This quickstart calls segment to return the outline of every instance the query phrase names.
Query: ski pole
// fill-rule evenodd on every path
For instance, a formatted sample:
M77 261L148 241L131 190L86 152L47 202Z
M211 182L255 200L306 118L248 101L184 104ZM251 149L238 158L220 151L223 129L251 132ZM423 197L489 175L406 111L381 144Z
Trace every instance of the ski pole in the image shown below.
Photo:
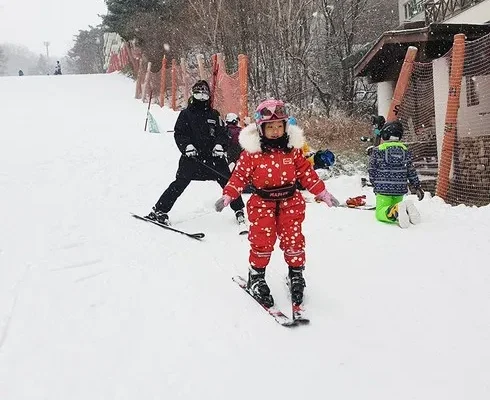
M195 158L193 159L210 170L219 176L220 176L226 179L227 180L229 180L231 176L231 173L227 176L218 171L201 161ZM255 188L251 185L250 185L253 191L255 192Z
M227 176L211 167L205 163L200 160L196 158L193 159L210 170L219 176L220 176L226 179L228 181L231 176L231 174Z

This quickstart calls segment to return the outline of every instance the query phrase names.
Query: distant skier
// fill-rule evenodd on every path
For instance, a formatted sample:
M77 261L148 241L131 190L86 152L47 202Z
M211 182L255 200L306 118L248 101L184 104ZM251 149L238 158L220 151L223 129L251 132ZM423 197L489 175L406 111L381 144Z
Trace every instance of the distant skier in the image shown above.
M240 120L237 114L233 113L228 113L225 118L226 127L228 136L229 136L230 140L227 152L228 163L235 165L239 157L242 150L239 141L239 136L241 128L238 124Z
M368 171L370 181L373 185L376 196L376 217L379 221L398 224L401 228L408 228L411 224L418 224L421 220L421 215L411 200L404 200L404 196L407 192L407 180L415 190L419 200L423 200L424 194L417 173L412 163L412 154L401 140L403 133L403 124L399 121L387 122L380 131L380 136L385 142L373 148L370 158Z
M188 107L180 112L174 128L174 137L177 145L182 154L175 180L170 185L161 196L147 217L163 224L169 224L168 213L178 198L192 181L205 181L210 180L217 181L222 188L226 185L230 172L225 155L229 140L218 111L210 107L210 88L206 81L200 80L192 88L192 95L188 102ZM244 204L241 198L237 196L236 200L230 206L235 212L236 219L239 224L245 224Z
M55 67L54 75L62 75L62 73L61 66L59 61L57 61L57 63Z
M230 179L223 191L223 195L214 205L219 212L240 195L247 184L251 183L255 189L247 204L248 217L250 222L249 239L250 243L248 288L261 303L267 306L272 306L274 302L265 279L265 269L269 263L276 239L280 239L280 247L284 253L284 258L289 267L289 280L293 303L302 304L305 284L303 273L305 262L305 241L302 232L302 223L305 217L305 200L296 186L297 180L321 201L325 202L329 207L338 205L338 201L327 191L323 182L303 155L301 148L304 143L303 129L287 124L288 116L283 102L279 100L266 100L258 105L255 115L255 124L251 124L241 131L239 140L243 150Z
M19 76L24 76L24 72L21 70L19 70L18 73Z

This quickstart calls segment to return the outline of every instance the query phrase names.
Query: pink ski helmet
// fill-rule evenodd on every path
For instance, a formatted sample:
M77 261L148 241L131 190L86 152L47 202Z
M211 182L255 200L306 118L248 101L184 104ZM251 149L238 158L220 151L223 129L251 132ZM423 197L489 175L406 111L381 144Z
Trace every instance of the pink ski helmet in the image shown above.
M263 134L262 130L262 126L265 122L274 121L283 121L286 123L289 117L284 102L280 100L271 99L263 101L259 104L257 108L254 116L257 127L261 136Z

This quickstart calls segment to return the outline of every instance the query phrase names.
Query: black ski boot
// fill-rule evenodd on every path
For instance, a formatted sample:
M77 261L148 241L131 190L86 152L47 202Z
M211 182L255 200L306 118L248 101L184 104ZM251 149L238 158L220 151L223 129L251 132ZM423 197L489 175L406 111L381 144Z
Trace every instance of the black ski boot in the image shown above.
M245 221L245 217L244 212L243 210L237 210L235 213L236 218L239 229L239 234L242 235L248 234L248 229L247 225Z
M247 284L247 288L258 301L262 304L267 307L271 307L275 304L273 298L270 294L270 289L267 284L265 280L265 268L257 268L257 269L250 267L249 271L249 275Z
M289 267L289 272L288 276L289 284L289 288L291 293L291 297L293 304L298 305L302 304L303 298L304 289L306 285L303 276L302 272L305 267Z
M153 211L149 213L149 214L146 218L157 222L164 225L170 226L168 214L161 211L157 210L153 206Z
M245 224L245 220L244 211L242 210L237 210L235 213L236 221L237 219L238 224Z

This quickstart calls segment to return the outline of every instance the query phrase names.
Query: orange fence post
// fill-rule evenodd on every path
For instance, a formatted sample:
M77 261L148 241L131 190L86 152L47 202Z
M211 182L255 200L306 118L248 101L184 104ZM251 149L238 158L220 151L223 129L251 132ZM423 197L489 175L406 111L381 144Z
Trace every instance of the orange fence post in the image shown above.
M240 126L244 127L244 120L247 115L248 117L248 56L241 54L238 57L238 70L239 76L240 98L240 108L239 112L240 122Z
M413 46L409 46L399 75L392 99L389 111L386 120L389 121L393 121L397 119L397 118L404 95L408 87L410 79L412 74L414 62L418 49Z
M165 102L166 86L166 57L164 56L162 60L161 74L160 91L160 97L159 102L160 100L160 106L163 107Z
M171 106L174 111L176 111L176 102L177 82L177 73L176 60L172 58L172 67L171 71L172 77L172 89Z
M436 195L446 200L449 188L449 179L452 165L454 148L455 144L457 129L457 118L459 109L461 85L463 74L465 54L465 34L455 34L452 52L452 57L449 82L449 89L447 107L446 112L444 134L440 159Z

